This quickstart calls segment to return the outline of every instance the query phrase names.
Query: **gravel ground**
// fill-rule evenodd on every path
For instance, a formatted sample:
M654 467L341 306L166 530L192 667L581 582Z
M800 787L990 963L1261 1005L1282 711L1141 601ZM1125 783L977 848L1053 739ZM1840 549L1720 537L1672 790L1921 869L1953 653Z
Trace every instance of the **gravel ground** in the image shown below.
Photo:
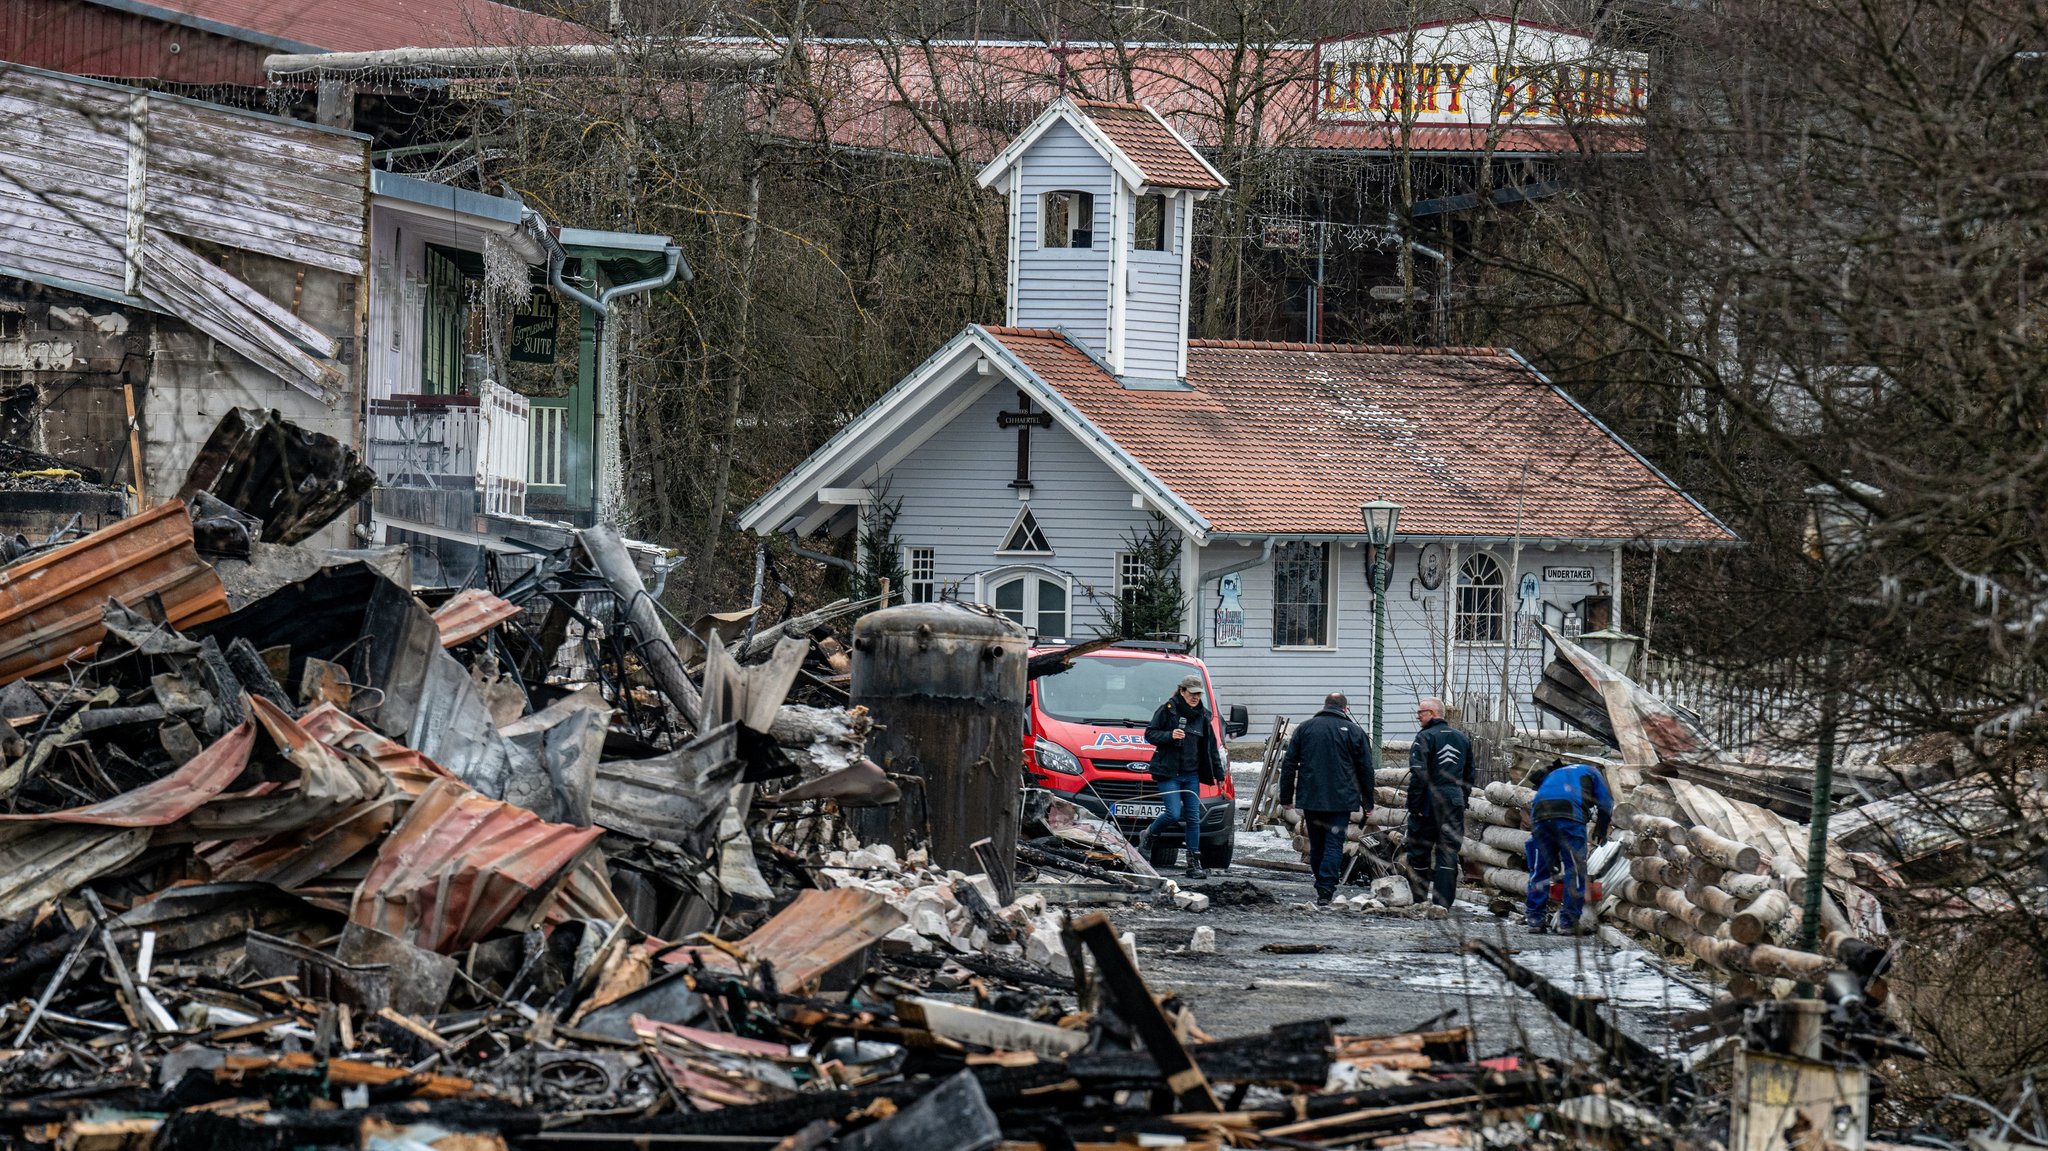
M1466 890L1450 919L1431 919L1418 909L1365 912L1315 909L1308 875L1263 869L1241 862L1207 881L1251 881L1274 895L1275 904L1213 907L1201 913L1135 905L1111 910L1120 929L1135 933L1141 969L1156 990L1174 990L1190 1003L1203 1030L1217 1036L1257 1033L1276 1023L1322 1016L1344 1016L1346 1031L1365 1034L1403 1031L1455 1009L1457 1022L1474 1025L1481 1055L1517 1046L1545 1056L1584 1055L1586 1046L1537 1001L1463 948L1473 938L1504 944L1525 964L1557 981L1605 999L1623 1027L1657 1048L1669 1047L1669 1020L1710 1002L1704 990L1611 930L1589 937L1530 936L1512 919L1491 916L1479 892ZM1285 836L1273 831L1238 832L1237 859L1299 860ZM1212 926L1218 939L1214 955L1186 951L1195 926ZM1260 949L1275 944L1320 944L1325 950L1311 954L1274 954ZM1249 796L1258 765L1235 763L1240 796Z

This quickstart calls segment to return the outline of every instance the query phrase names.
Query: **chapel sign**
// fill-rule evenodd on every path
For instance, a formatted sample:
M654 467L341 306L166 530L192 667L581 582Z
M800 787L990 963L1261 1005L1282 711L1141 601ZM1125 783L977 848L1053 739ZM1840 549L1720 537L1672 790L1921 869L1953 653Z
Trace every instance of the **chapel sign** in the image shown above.
M1538 127L1639 122L1648 99L1648 63L1646 54L1608 49L1577 33L1489 17L1328 41L1320 47L1318 116L1325 122L1480 127L1491 125Z

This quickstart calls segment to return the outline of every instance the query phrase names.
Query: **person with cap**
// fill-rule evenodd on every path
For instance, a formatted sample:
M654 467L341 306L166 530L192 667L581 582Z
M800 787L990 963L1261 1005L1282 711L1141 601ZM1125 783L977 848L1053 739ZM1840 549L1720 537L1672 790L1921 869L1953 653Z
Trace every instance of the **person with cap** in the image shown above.
M1588 841L1587 826L1589 809L1597 815L1591 839L1596 844L1605 840L1612 818L1613 798L1600 770L1586 763L1569 764L1555 760L1529 780L1536 790L1530 813L1533 828L1526 849L1530 875L1526 898L1526 918L1530 933L1546 933L1551 876L1554 871L1562 871L1562 904L1557 926L1560 933L1574 933L1584 909L1587 888L1586 857Z
M1183 677L1174 695L1157 709L1145 733L1146 741L1155 748L1149 771L1161 794L1164 810L1143 833L1147 843L1176 820L1182 824L1187 855L1187 878L1207 879L1199 854L1201 818L1200 787L1220 782L1225 762L1206 703L1203 676L1192 674Z
M1345 695L1329 693L1321 710L1295 730L1281 765L1280 800L1283 809L1296 807L1297 793L1308 840L1318 907L1331 905L1338 882L1351 812L1373 808L1375 763L1367 734L1350 716Z

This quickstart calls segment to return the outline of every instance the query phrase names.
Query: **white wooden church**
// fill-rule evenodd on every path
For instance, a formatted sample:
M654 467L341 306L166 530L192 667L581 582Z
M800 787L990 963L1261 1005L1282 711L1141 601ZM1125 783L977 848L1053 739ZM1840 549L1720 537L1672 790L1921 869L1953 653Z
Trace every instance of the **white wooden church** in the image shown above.
M1128 544L1161 513L1180 534L1182 582L1192 601L1185 629L1213 673L1221 706L1247 704L1260 727L1273 714L1307 717L1331 689L1371 696L1373 607L1362 503L1381 498L1401 505L1387 593L1386 717L1390 739L1410 735L1415 697L1442 694L1473 718L1493 717L1504 663L1523 724L1538 722L1527 696L1548 656L1537 621L1575 630L1624 629L1618 590L1625 553L1732 543L1732 532L1515 352L1496 348L1411 348L1189 340L1190 242L1195 201L1226 186L1219 172L1146 106L1059 99L980 173L981 183L1008 197L1009 291L1004 325L969 325L741 514L743 529L805 536L850 533L875 500L897 502L909 597L989 603L1049 643L1092 639L1135 572Z

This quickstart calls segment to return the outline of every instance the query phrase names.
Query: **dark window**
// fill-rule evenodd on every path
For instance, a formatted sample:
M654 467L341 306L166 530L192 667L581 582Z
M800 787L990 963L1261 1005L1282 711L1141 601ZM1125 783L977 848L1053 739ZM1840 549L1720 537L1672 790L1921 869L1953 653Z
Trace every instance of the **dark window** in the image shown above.
M422 324L422 391L429 394L458 394L466 391L465 357L484 353L483 310L481 303L483 266L480 254L431 244L426 248Z
M1495 560L1484 554L1477 554L1460 565L1457 591L1456 637L1460 642L1483 643L1501 643L1504 635L1504 573Z
M1329 544L1292 542L1276 548L1274 563L1274 627L1273 646L1278 647L1325 647L1330 643Z
M1020 553L1051 553L1053 549L1028 508L1021 512L998 551Z
M1167 237L1167 198L1163 195L1142 195L1137 198L1134 245L1136 250L1163 251L1168 250Z
M1040 226L1040 247L1045 248L1088 248L1092 246L1092 229L1094 214L1092 193L1063 190L1045 193L1042 199Z

